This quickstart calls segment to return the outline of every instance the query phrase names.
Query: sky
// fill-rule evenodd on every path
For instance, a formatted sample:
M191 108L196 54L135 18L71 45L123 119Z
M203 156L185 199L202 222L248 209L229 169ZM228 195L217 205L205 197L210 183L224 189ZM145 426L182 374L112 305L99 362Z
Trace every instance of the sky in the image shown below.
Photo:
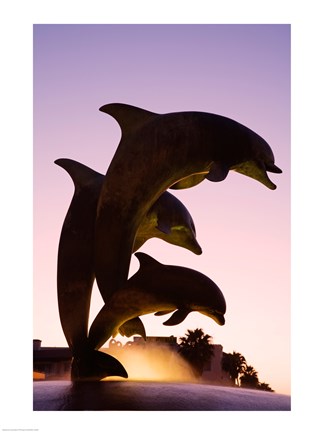
M180 111L205 111L229 117L247 126L266 139L274 152L276 163L283 171L282 175L269 174L278 190L272 191L250 178L231 172L225 181L218 183L205 181L194 188L173 192L186 206L194 219L198 239L204 254L197 256L186 250L155 239L150 240L140 249L163 263L190 267L207 275L221 288L227 303L226 324L222 328L200 313L191 313L184 322L174 327L163 326L164 317L147 316L143 318L147 334L152 336L167 335L183 336L188 329L201 328L213 337L213 343L221 344L225 352L240 352L259 373L259 381L268 383L276 392L290 393L290 91L290 25L91 25L34 25L34 323L33 338L42 339L42 346L67 346L59 321L56 292L56 271L58 242L63 221L73 194L73 184L66 172L54 164L56 158L72 158L102 173L106 171L120 140L120 128L114 119L98 110L105 103L122 102L160 113ZM103 304L95 285L91 305L91 323ZM138 269L138 260L133 256L129 275Z
M114 101L138 104L144 108L160 111L199 109L230 116L244 123L268 140L275 154L276 162L284 171L282 175L270 175L279 188L271 191L249 179L234 173L218 185L205 182L181 194L181 199L193 215L203 252L199 257L184 250L151 240L143 249L165 263L180 263L197 269L215 280L225 294L228 307L225 326L217 328L199 317L199 323L226 351L239 350L258 371L260 379L268 382L277 392L289 389L289 344L291 348L292 384L292 413L282 413L228 413L180 417L189 430L212 420L223 425L234 425L252 430L271 430L275 427L318 425L322 397L318 374L313 375L309 362L313 355L319 360L323 355L321 286L322 276L323 213L322 198L322 137L323 63L320 56L323 35L322 17L317 0L306 3L285 1L259 2L253 1L205 2L203 8L188 0L184 9L180 3L138 1L113 3L75 1L21 2L1 2L1 56L2 62L0 86L2 98L0 106L3 163L0 171L3 203L1 218L3 252L0 326L2 344L10 349L0 357L2 371L1 422L5 427L40 428L44 431L55 431L68 417L32 411L32 365L31 338L41 338L45 344L61 346L65 343L58 317L55 280L56 257L59 233L73 190L67 175L52 163L58 157L73 157L104 173L119 141L119 131L115 121L97 110L102 104ZM38 55L39 66L33 70L33 24L143 23L258 24L292 24L292 137L289 130L289 44L282 34L270 39L259 33L257 39L241 34L226 52L223 47L232 40L230 36L213 40L203 32L197 32L195 41L182 50L180 42L159 50L148 50L147 44L133 46L131 60L109 54L123 39L94 41L89 37L80 48L68 38L46 47L48 87L40 81L46 66ZM79 430L94 429L98 417L100 428L106 413L84 413L81 423L75 415ZM291 300L289 282L289 145L292 149L291 198ZM100 60L91 70L89 61L82 60L85 49L91 58L101 46ZM257 248L263 265L250 271L252 252ZM153 334L166 333L155 317L149 324ZM141 72L140 52L147 48L146 70ZM259 241L253 248L252 234L259 225ZM60 65L47 58L55 53L64 60ZM270 276L279 283L271 287L272 295L267 296ZM71 68L76 59L83 67L74 74ZM165 413L154 413L154 421L165 421ZM251 205L257 196L262 206L258 211ZM151 430L151 421L141 423L141 430ZM179 327L179 335L191 326L188 316L183 329ZM167 74L159 74L158 62L167 68ZM274 229L281 246L274 249ZM265 217L271 220L266 229L260 227ZM245 230L239 229L237 214L244 223ZM239 241L243 231L249 247ZM43 87L42 104L35 100ZM158 48L157 39L150 35L149 41ZM280 68L269 59L284 61ZM270 262L273 271L265 273L264 269ZM94 293L93 307L101 301ZM173 422L180 414L167 414ZM259 329L263 330L261 339L254 335ZM198 44L198 36L202 37L205 45ZM190 68L184 66L184 53ZM235 213L228 211L236 203ZM124 51L131 42L124 41ZM282 290L277 303L279 284ZM212 220L213 228L205 231ZM47 131L41 133L41 122ZM19 392L16 385L19 370ZM227 232L226 242L220 241ZM42 237L47 243L42 249ZM287 316L291 307L291 321ZM239 288L234 282L239 277Z

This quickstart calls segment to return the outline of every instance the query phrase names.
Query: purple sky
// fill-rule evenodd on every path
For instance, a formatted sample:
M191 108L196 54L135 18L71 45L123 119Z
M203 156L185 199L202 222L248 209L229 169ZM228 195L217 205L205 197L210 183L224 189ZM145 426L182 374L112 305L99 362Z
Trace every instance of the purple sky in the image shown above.
M276 392L290 393L290 111L290 25L188 25L34 25L34 284L33 337L41 339L44 346L66 346L58 315L56 292L56 271L57 249L62 224L73 194L73 184L66 172L54 164L55 159L65 157L77 160L102 173L106 171L120 139L120 130L115 120L97 109L104 104L112 102L128 103L159 113L179 111L202 111L220 114L241 122L265 138L273 150L277 164L283 171L282 175L270 174L271 179L278 187L273 192L256 181L233 172L221 183L204 182L194 188L173 192L188 208L195 222L198 240L204 252L200 256L158 240L150 240L140 249L166 264L182 265L198 270L213 279L221 289L227 301L226 324L222 328L200 314L191 313L183 323L175 327L162 326L165 317L148 316L143 318L148 335L168 335L183 336L187 329L201 328L213 337L213 342L222 345L225 352L239 351L259 373L259 380L267 382ZM95 285L91 307L91 321L103 303ZM139 267L134 256L131 266L131 275Z

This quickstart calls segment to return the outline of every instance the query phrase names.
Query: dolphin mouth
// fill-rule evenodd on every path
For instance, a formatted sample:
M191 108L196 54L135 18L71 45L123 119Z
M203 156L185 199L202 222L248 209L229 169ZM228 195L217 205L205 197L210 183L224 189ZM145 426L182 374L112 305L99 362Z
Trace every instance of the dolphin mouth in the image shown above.
M278 173L278 174L282 173L282 170L274 164L272 162L271 164L267 163L264 165L266 166L266 170L273 173Z
M270 179L267 174L267 171L275 173L282 173L282 170L275 165L271 163L261 166L254 161L250 160L233 166L230 169L254 179L265 185L267 187L272 190L275 190L277 187Z
M207 311L199 311L202 313L215 321L218 325L223 326L225 323L225 319L224 314L214 310L211 310Z

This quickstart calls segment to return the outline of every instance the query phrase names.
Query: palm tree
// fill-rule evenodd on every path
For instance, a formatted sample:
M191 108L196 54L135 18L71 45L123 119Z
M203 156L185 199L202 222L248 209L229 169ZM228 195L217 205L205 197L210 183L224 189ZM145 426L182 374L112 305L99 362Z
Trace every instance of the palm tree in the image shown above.
M222 369L227 372L228 372L233 383L233 385L240 385L239 379L240 375L244 372L246 365L246 361L244 356L236 352L234 350L232 354L228 353L223 353L222 362Z
M274 391L269 385L269 384L262 382L264 383L259 383L258 387L257 388L264 391L274 392Z
M254 388L258 388L259 384L258 375L257 371L251 366L247 365L244 370L243 374L240 378L242 388L243 387Z
M181 342L178 350L180 354L191 366L196 377L200 377L202 375L204 366L211 358L214 354L213 346L210 341L211 340L211 336L207 334L204 334L203 330L198 328L194 330L187 330L185 337L181 337L180 340Z

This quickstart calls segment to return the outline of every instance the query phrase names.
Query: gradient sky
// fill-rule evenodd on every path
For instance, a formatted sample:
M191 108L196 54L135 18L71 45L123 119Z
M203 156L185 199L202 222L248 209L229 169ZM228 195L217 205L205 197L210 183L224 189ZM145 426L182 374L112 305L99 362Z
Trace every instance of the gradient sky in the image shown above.
M186 266L198 270L214 280L221 289L227 301L226 325L222 327L198 313L191 313L182 324L174 327L163 327L164 317L145 316L143 320L148 335L168 335L183 336L187 329L201 328L213 337L213 343L221 344L225 352L239 351L259 373L259 380L266 382L278 393L290 394L290 76L290 25L92 25L34 25L34 282L33 337L41 339L43 346L67 346L59 320L56 292L56 270L58 242L62 226L74 189L71 179L65 171L53 163L55 159L64 157L77 160L102 173L106 171L120 139L120 130L116 120L97 110L104 104L114 102L128 103L159 113L190 110L217 113L237 120L265 138L274 152L276 163L283 171L282 175L270 174L271 180L278 186L274 192L250 178L231 172L225 181L218 183L205 181L194 188L172 192L185 204L193 217L203 254L197 256L186 250L155 239L150 240L140 249L163 263ZM100 295L95 285L91 307L91 322L102 305ZM137 259L133 257L130 270L131 275L138 269Z

